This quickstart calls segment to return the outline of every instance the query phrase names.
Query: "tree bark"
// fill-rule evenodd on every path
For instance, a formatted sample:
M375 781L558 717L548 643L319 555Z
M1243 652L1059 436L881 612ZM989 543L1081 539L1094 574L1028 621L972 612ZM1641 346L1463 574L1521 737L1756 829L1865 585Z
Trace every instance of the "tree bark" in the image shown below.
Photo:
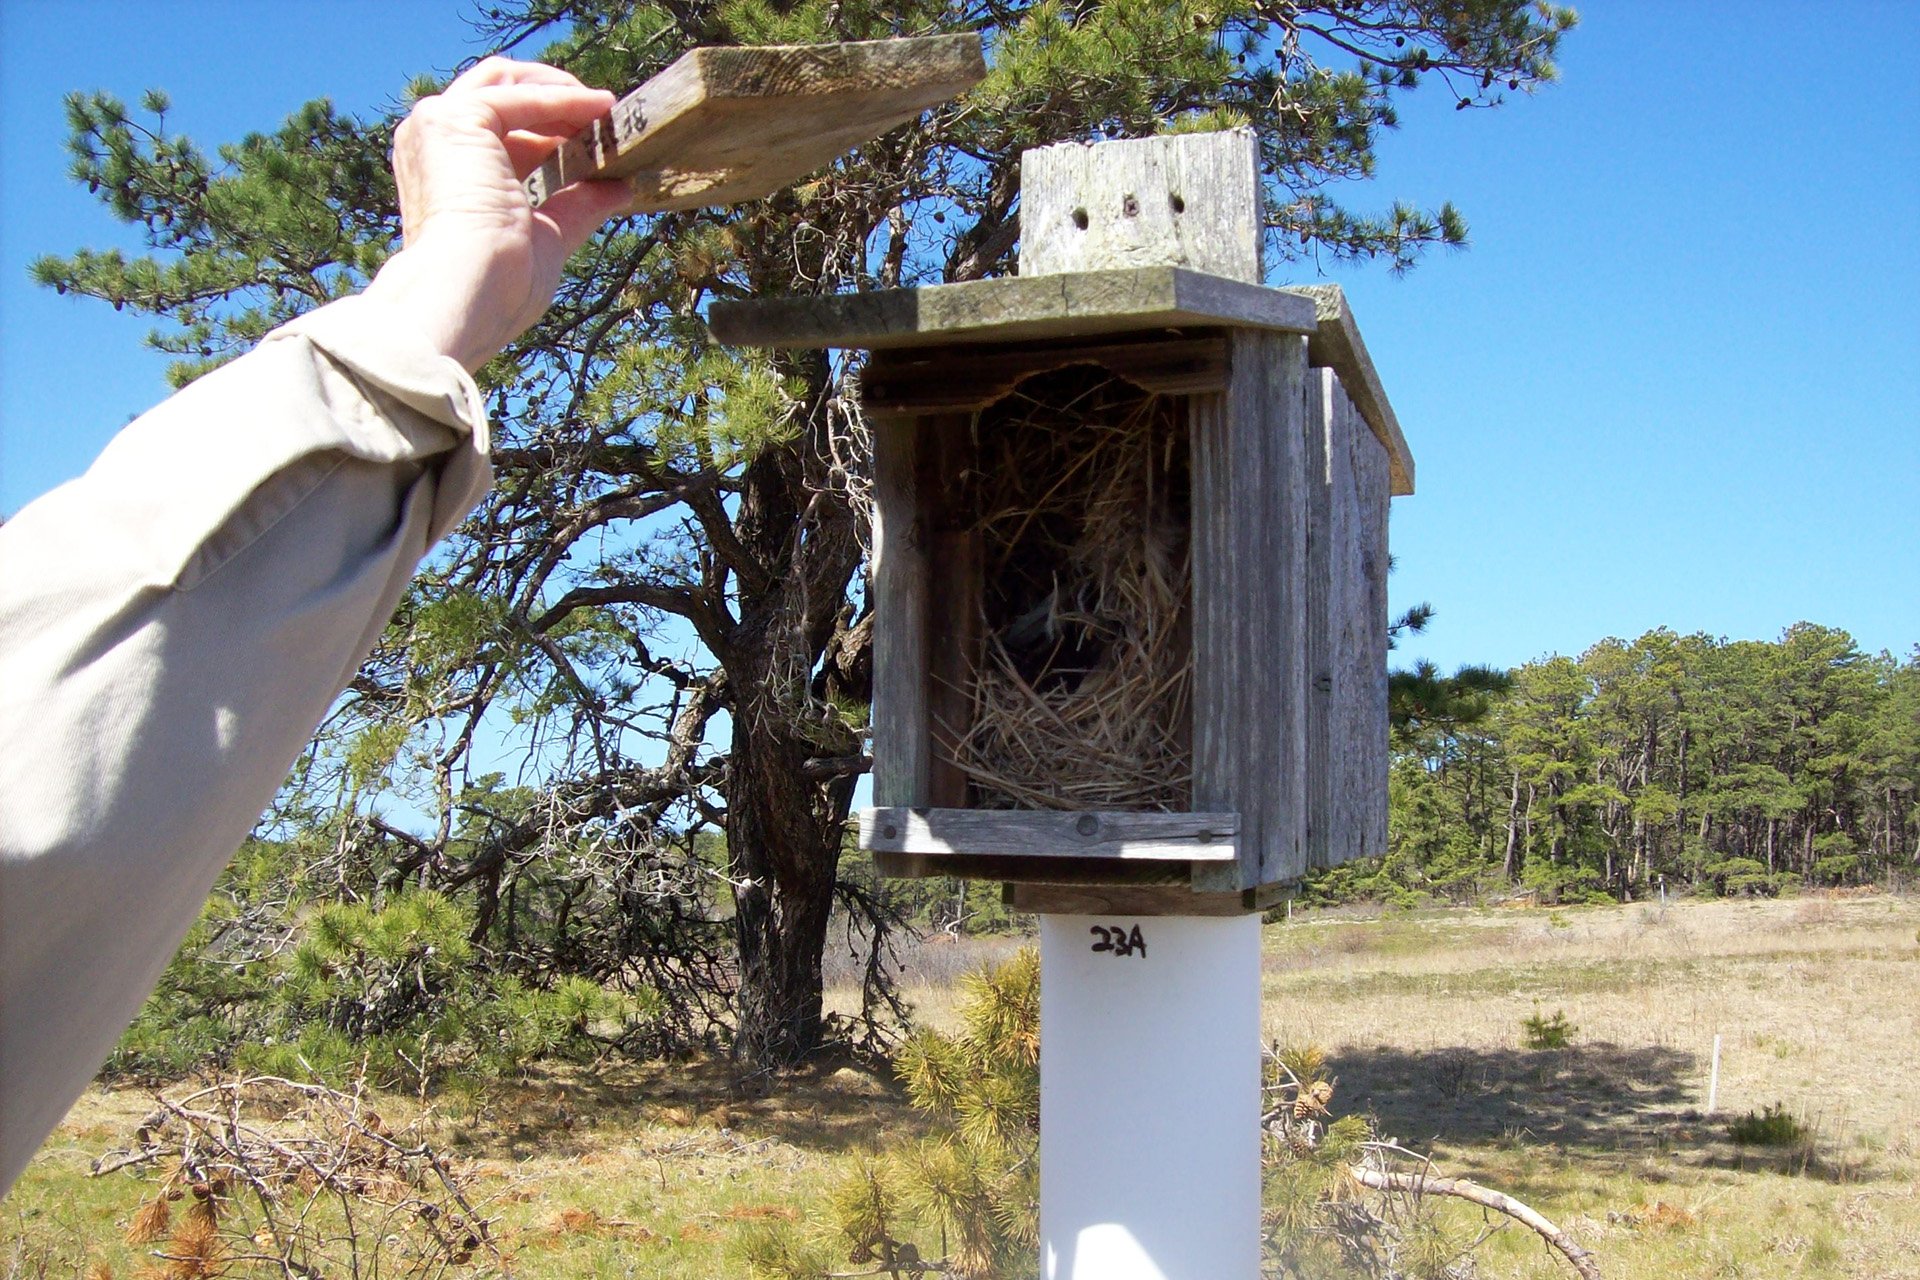
M735 1056L753 1068L794 1065L821 1046L822 954L833 904L842 831L850 807L853 776L823 777L809 765L818 758L858 755L859 737L837 715L834 698L849 691L831 655L849 620L843 612L848 585L860 562L855 513L825 474L827 415L821 411L832 384L828 364L819 352L790 355L813 389L802 440L767 450L746 467L736 528L741 549L761 571L752 587L740 576L740 618L721 657L734 689L731 749L724 790L739 962Z
M1522 868L1519 832L1520 824L1520 797L1521 779L1519 771L1515 769L1513 776L1506 826L1506 846L1503 864L1503 874L1510 883L1518 883Z
M835 816L819 813L821 786L805 777L806 743L735 721L728 784L728 841L735 908L734 926L740 964L735 1055L742 1063L756 1068L794 1065L821 1044L823 989L821 963L833 902L844 807Z

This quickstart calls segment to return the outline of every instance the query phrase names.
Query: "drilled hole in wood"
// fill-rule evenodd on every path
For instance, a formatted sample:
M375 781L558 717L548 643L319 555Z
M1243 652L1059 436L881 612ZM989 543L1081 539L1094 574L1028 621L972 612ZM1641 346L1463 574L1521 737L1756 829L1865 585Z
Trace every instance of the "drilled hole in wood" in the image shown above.
M1181 195L1175 193L1170 195L1170 206L1173 213L1177 215L1183 213L1185 209L1185 201Z
M1089 217L1087 211L1083 208L1076 208L1072 215L1073 222L1077 229L1084 231L1089 228Z

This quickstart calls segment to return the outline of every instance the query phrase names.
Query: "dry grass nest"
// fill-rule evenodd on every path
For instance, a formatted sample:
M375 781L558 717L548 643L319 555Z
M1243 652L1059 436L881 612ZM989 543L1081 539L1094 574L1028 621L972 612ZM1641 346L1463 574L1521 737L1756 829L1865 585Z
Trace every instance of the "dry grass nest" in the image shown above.
M1099 370L1077 366L1035 378L983 413L975 426L979 461L966 480L966 502L981 540L983 645L970 681L970 724L947 727L953 761L969 778L972 804L990 808L1185 810L1191 793L1190 490L1187 431L1176 405Z

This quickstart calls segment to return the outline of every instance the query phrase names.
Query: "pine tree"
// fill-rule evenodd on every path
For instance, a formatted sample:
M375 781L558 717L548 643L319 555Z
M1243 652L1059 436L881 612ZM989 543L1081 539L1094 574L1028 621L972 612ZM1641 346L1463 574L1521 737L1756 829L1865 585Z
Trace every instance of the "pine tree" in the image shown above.
M901 1153L863 1162L833 1190L830 1216L812 1239L792 1229L772 1228L749 1242L749 1258L756 1275L787 1280L824 1274L833 1256L877 1266L879 1275L910 1276L932 1272L977 1280L1030 1274L1038 1246L1039 1032L1039 956L1025 947L1010 960L962 978L956 1007L960 1028L953 1036L922 1029L897 1054L894 1065L914 1106L934 1119L937 1133Z
M741 207L622 220L579 255L548 318L481 373L494 417L497 488L421 581L336 716L304 782L367 815L382 788L400 786L439 823L425 838L363 820L342 824L348 846L365 864L405 866L412 880L513 904L516 876L542 851L594 848L593 878L621 918L604 932L635 948L654 931L653 869L663 830L723 829L738 977L736 1050L751 1063L793 1062L821 1041L821 957L861 747L871 625L862 588L865 463L847 363L816 353L755 354L714 347L699 318L709 300L972 279L1010 270L1018 234L1018 154L1035 143L1250 124L1261 134L1270 258L1364 258L1405 270L1430 246L1465 243L1465 221L1450 205L1359 213L1341 202L1350 181L1375 175L1375 143L1402 94L1421 88L1479 108L1548 83L1572 11L1535 0L1460 0L1438 7L1405 0L1172 0L631 3L625 0L501 0L482 8L481 35L496 49L536 51L594 83L624 90L696 44L843 40L973 29L991 41L993 73L965 102L934 111L770 199ZM180 382L247 348L276 323L359 287L396 247L397 223L384 162L393 120L355 121L320 101L212 156L166 128L164 97L150 94L139 113L99 93L71 99L75 176L148 236L149 256L83 252L35 265L42 283L164 318L154 345L177 356ZM505 739L522 749L542 795L536 816L477 817L484 830L462 838L460 800L475 753ZM515 918L506 910L482 914L489 932Z

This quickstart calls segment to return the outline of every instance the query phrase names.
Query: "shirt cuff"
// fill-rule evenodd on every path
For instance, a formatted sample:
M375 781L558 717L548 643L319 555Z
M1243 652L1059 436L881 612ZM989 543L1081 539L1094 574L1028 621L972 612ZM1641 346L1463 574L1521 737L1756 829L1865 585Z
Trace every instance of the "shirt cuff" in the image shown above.
M433 505L431 535L436 541L454 528L484 495L491 483L489 426L481 393L465 368L430 345L388 307L375 299L355 294L303 315L270 333L261 346L303 339L319 349L370 392L369 399L388 398L451 430L461 439L443 462L438 494ZM354 452L374 457L377 446Z

